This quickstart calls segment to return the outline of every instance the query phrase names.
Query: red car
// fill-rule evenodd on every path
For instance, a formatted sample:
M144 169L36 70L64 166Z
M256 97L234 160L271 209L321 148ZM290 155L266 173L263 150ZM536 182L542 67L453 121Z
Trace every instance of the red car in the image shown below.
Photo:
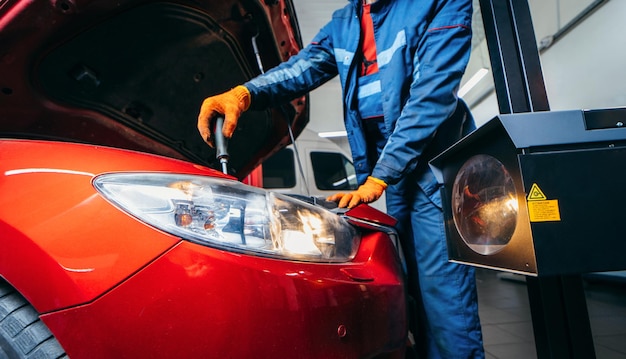
M0 358L404 358L408 331L403 265L392 218L366 205L344 213L312 198L294 198L278 194L241 182L260 162L289 143L289 128L297 135L309 120L306 96L273 111L246 112L228 146L227 174L221 173L222 163L196 132L196 118L202 98L224 91L283 61L301 47L296 17L290 0L238 1L181 0L160 2L139 0L4 0L0 6Z

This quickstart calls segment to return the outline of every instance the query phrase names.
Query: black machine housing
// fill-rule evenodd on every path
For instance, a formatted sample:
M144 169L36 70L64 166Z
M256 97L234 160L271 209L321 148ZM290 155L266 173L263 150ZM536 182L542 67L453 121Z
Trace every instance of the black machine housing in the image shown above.
M626 198L626 108L535 112L498 115L431 161L431 166L441 184L447 235L449 256L452 261L533 276L561 275L626 269L626 220L622 213ZM455 222L453 204L453 188L463 166L471 157L487 154L500 162L509 173L515 190L518 208L510 238L505 238L497 249L487 254L470 247L471 238L464 238Z

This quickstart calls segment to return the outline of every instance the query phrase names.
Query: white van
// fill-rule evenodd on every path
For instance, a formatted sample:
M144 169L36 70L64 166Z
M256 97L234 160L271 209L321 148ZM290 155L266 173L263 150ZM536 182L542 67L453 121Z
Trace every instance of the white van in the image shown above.
M332 194L340 192L350 192L358 188L355 172L350 153L346 151L329 139L320 137L316 132L305 128L296 140L296 147L290 145L284 148L262 163L262 181L263 187L280 193L301 195L325 198ZM384 194L382 198L370 205L384 212L386 208ZM296 149L302 166L301 171L297 161Z

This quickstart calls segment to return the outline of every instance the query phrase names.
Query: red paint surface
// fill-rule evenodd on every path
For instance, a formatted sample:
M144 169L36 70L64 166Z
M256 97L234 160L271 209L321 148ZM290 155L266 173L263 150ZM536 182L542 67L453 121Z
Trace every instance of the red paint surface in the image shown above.
M367 230L355 259L351 263L335 264L293 262L232 253L191 243L157 230L118 210L99 195L91 184L93 175L110 172L156 171L226 177L219 172L185 162L140 153L86 145L10 140L2 140L0 144L0 245L0 274L32 303L72 359L125 358L259 357L310 358L403 357L406 332L406 311L403 278L394 247L385 234ZM382 214L363 209L364 213L383 220Z

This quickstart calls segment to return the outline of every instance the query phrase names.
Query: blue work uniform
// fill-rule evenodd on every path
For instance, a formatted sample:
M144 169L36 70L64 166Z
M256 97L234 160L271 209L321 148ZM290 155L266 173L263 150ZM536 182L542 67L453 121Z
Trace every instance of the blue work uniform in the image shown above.
M360 0L351 0L348 5L334 12L331 21L322 28L309 45L280 65L244 84L251 93L251 109L261 109L282 104L305 94L338 75L342 86L344 119L358 180L361 185L370 174L388 183L386 195L388 213L396 218L409 265L409 291L417 299L419 316L418 349L431 358L484 358L473 267L448 262L442 207L438 184L427 162L475 127L468 109L456 94L470 55L472 0L379 0L371 5L370 12L373 23L378 71L374 76L361 77L362 59L360 21L362 6ZM368 122L370 115L376 122Z

